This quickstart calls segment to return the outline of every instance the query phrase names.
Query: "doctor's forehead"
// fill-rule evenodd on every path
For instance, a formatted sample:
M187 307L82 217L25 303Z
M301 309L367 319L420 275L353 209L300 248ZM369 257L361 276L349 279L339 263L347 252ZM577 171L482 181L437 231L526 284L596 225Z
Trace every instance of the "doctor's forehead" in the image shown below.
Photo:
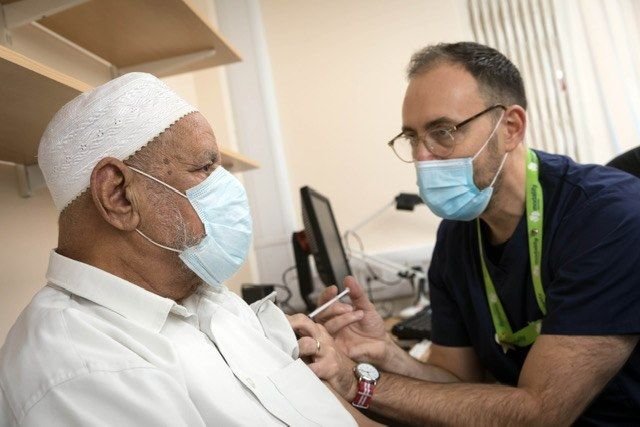
M435 66L422 73L415 76L410 81L405 94L402 113L403 117L403 125L413 128L420 128L430 121L443 117L450 118L455 121L474 114L484 108L485 102L480 93L478 84L474 77L461 66L448 63L444 63Z

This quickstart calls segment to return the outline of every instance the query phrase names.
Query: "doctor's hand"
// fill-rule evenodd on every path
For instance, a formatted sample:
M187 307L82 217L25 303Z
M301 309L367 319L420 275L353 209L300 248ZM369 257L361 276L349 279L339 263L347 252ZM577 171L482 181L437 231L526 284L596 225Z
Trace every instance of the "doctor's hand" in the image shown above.
M296 314L287 317L294 331L298 337L299 355L308 365L311 370L321 379L325 380L339 394L350 402L356 396L357 382L353 370L355 363L336 347L334 340L324 327L303 314Z
M355 361L372 363L379 368L386 370L392 370L392 365L398 350L402 352L386 332L383 320L370 301L359 283L352 276L347 276L344 280L344 285L350 289L349 296L353 305L337 302L316 316L315 320L323 325L330 334L334 337L337 348ZM337 294L336 286L331 286L322 293L318 301L319 305L329 300Z

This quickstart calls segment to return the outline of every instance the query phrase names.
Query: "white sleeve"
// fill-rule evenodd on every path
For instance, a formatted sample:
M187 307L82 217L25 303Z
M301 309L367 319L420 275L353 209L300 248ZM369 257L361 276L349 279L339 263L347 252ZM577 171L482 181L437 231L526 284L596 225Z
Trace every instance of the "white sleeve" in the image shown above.
M30 408L20 424L24 426L144 426L201 426L205 425L193 403L189 398L188 393L167 374L154 368L133 368L122 371L96 371L81 375L55 386Z
M0 384L0 426L13 426L17 425L17 422L10 407L9 403L6 397L3 389Z
M294 359L298 359L299 351L297 340L294 332L284 312L274 304L276 292L274 292L268 296L251 304L251 308L254 312L259 321L267 339Z

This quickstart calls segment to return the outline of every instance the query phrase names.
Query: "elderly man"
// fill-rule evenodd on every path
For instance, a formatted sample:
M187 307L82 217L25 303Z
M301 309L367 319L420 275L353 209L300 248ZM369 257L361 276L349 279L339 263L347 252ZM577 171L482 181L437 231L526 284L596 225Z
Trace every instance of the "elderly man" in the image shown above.
M530 149L524 146L527 104L520 72L503 54L486 46L465 42L430 46L414 54L409 69L409 84L404 98L402 132L390 142L399 158L415 168L420 194L431 211L442 218L428 276L433 317L432 344L427 363L420 363L403 351L387 336L381 319L360 286L351 279L346 280L355 310L339 303L318 318L335 337L338 347L356 360L369 362L386 372L378 373L373 366L358 365L353 375L354 363L339 352L324 351L315 357L313 368L336 387L346 399L407 423L469 425L640 425L640 250L640 180L608 167L578 164L566 157ZM324 350L332 344L324 330L301 316L292 319L297 330L322 341ZM335 295L335 288L329 289L323 300Z
M59 246L51 252L46 285L34 298L12 328L0 355L0 425L173 425L354 425L354 419L335 395L298 358L298 343L283 313L267 298L250 307L222 284L243 262L251 240L251 219L245 191L237 179L220 166L220 157L213 132L203 116L152 75L133 72L77 97L57 113L44 134L39 149L39 162L59 214Z

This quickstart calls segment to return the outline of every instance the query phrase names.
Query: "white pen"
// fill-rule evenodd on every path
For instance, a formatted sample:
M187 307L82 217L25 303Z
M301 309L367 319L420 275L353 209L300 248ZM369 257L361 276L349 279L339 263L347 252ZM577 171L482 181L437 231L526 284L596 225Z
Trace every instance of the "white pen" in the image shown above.
M325 303L313 311L307 316L312 319L317 315L326 309L331 305L350 292L349 288L348 288L343 291L330 300Z

